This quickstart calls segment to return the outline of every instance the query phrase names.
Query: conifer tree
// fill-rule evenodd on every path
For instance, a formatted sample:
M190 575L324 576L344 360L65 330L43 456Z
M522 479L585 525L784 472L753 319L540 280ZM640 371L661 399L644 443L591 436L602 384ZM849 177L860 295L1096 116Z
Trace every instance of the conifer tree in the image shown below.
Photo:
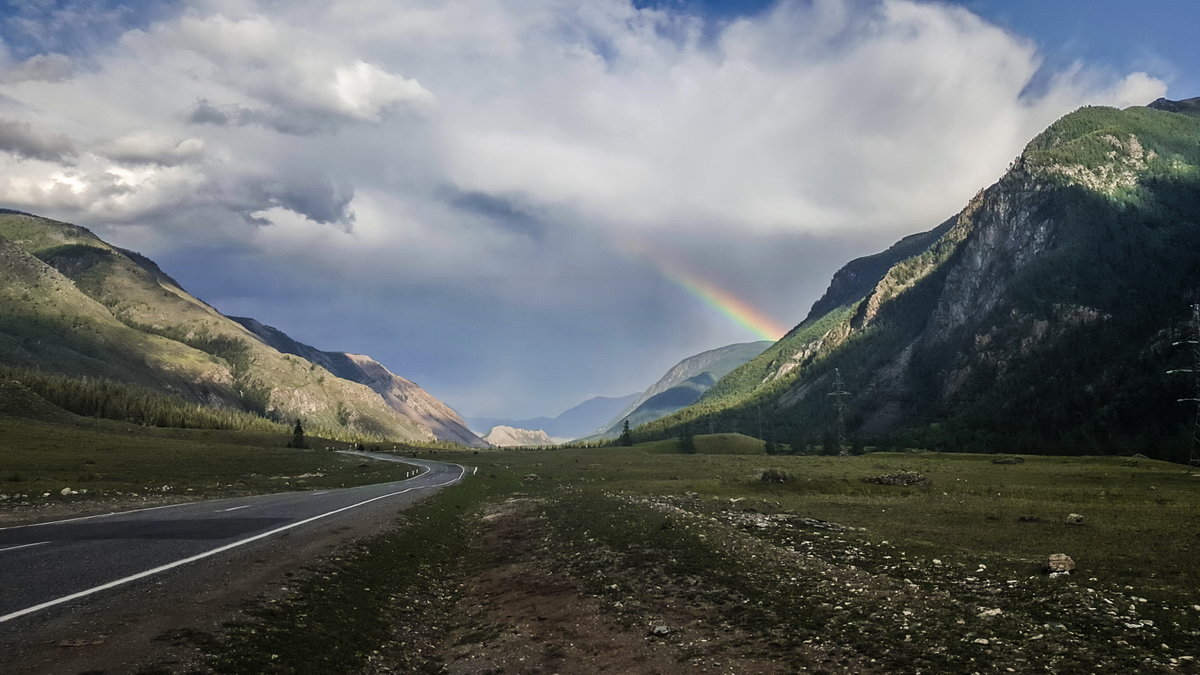
M686 454L695 454L697 451L694 436L689 425L685 427L679 441L680 451Z
M293 430L292 440L289 443L287 447L303 449L307 447L303 428L300 419L297 419Z
M623 424L622 431L619 440L619 445L629 447L633 446L633 440L628 419L626 419Z

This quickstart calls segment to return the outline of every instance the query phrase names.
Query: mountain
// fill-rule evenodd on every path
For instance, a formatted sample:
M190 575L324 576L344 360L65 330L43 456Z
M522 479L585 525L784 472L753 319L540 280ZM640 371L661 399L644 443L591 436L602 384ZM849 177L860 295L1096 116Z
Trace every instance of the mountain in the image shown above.
M600 437L615 437L619 435L626 419L633 426L637 426L663 417L693 404L720 379L736 368L757 356L773 344L768 340L748 343L739 343L707 351L685 358L669 370L630 405L614 418L610 419Z
M431 395L417 384L393 373L377 361L368 356L337 352L326 352L296 341L281 331L251 318L241 317L228 317L259 337L264 342L282 353L296 355L322 367L338 377L367 386L380 395L387 404L406 418L430 430L437 440L452 442L471 447L487 447L487 443L468 429L466 423L456 411Z
M571 440L591 435L600 429L620 411L624 409L640 395L636 393L621 397L609 397L597 396L589 399L565 411L553 418L547 417L519 420L500 418L476 417L468 419L469 427L484 433L497 426L507 426L522 429L544 430L551 437L563 440Z
M1160 98L1151 103L1148 107L1159 110L1170 112L1176 112L1195 115L1200 115L1200 97L1196 97L1188 99L1176 101Z
M503 447L551 446L557 443L543 430L532 430L502 425L498 425L491 429L485 440L494 446Z
M1200 299L1200 119L1193 99L1125 109L1087 107L1063 117L1031 141L998 182L977 194L955 218L924 234L907 238L883 253L851 262L840 271L808 317L771 348L723 378L692 406L642 428L645 435L669 435L699 421L724 431L751 430L762 414L772 437L795 443L813 443L836 431L837 399L844 401L847 434L880 442L949 449L1074 453L1142 452L1156 457L1178 458L1190 442L1192 411L1175 400L1193 396L1188 379L1164 374L1169 368L1190 367L1190 355L1174 344L1190 331L1190 305ZM847 396L830 396L839 373Z
M422 415L401 414L367 385L339 377L321 365L274 348L247 329L190 294L148 258L107 244L85 228L6 209L0 217L0 364L70 375L100 377L137 385L206 406L251 412L286 422L300 417L313 432L352 439L434 440L435 434ZM369 364L360 363L360 370L380 376Z

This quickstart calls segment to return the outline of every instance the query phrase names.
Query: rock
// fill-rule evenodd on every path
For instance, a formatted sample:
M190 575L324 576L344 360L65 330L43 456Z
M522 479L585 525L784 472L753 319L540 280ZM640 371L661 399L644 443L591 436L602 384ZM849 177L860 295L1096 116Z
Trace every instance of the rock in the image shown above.
M69 487L64 487L60 493L63 496L68 496L78 494L77 492L73 490Z
M1080 514L1074 513L1069 513L1066 518L1066 524L1080 526L1084 524L1084 516Z
M928 479L924 475L914 471L902 471L897 473L878 476L862 479L866 482L882 485L899 486L908 486L926 483Z
M522 478L522 483L529 483L536 482L540 480L540 476L535 473L531 473L526 475Z
M1075 561L1066 554L1058 553L1049 555L1046 565L1046 568L1052 575L1056 573L1061 574L1069 573L1077 567Z
M974 640L975 645L976 644L983 645L989 645L990 641L986 638L978 638Z
M984 619L999 616L1004 612L999 608L991 608L989 609L985 609L977 614L978 618Z
M670 630L668 626L664 625L654 625L650 631L650 635L657 637L664 637L670 634Z

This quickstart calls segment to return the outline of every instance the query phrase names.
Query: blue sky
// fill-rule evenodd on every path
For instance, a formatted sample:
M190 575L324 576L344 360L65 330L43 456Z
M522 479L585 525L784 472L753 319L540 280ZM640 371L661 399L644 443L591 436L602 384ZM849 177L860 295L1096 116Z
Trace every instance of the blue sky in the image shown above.
M1189 30L1200 24L1195 3L1149 2L826 0L778 2L575 0L411 0L382 3L234 0L118 3L32 0L0 4L0 204L85 225L113 243L147 253L192 291L228 314L253 316L317 347L370 354L470 416L551 416L592 395L625 395L648 385L677 360L700 351L758 338L673 281L680 269L789 326L799 322L841 264L943 221L998 176L1032 136L1062 114L1084 104L1130 105L1200 95L1200 71Z
M1200 96L1200 50L1196 49L1196 30L1200 23L1200 3L1175 0L963 0L955 3L1036 42L1051 67L1061 67L1077 61L1110 68L1115 72L1145 70L1163 79L1169 85L1168 98L1178 99Z

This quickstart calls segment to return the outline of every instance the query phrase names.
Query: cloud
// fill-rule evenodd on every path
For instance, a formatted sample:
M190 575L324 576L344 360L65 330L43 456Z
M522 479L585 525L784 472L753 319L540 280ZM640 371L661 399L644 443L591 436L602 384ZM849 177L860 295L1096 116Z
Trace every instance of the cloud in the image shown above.
M190 0L122 29L106 18L105 42L78 53L55 41L54 27L91 25L78 11L43 21L22 15L39 48L0 62L6 85L0 104L0 147L19 158L0 175L0 202L95 227L115 242L184 266L195 249L243 252L252 288L225 289L227 255L197 267L191 284L210 284L230 308L288 327L289 317L335 311L340 318L323 333L346 349L373 351L395 370L499 413L508 413L487 384L508 381L526 402L554 400L546 409L567 407L582 388L626 394L631 380L705 348L750 338L663 277L653 262L621 253L632 239L648 241L786 323L800 320L836 265L942 221L998 176L1027 141L1057 117L1083 104L1142 105L1165 93L1164 83L1149 73L1114 73L1082 63L1064 68L1048 67L1034 44L951 4L902 0L785 0L754 16L715 21L682 10L639 8L627 0L421 0L361 2ZM255 300L254 289L272 274L295 294ZM555 381L547 364L578 376ZM386 323L386 338L365 327ZM296 321L298 338L314 324Z
M174 22L157 26L130 42L147 41L143 48L185 50L201 57L205 63L204 75L268 106L266 112L230 103L235 115L208 115L207 121L259 122L293 113L311 117L325 117L345 122L378 122L403 109L418 109L433 102L433 95L418 82L392 72L376 64L344 54L344 50L312 29L297 29L262 16L231 18L220 14L204 15L188 14Z
M4 63L0 60L0 82L13 83L29 81L60 82L69 79L74 71L74 63L67 55L54 53L34 55L25 60L13 63Z
M66 162L76 154L73 144L67 136L37 128L25 121L4 118L0 118L0 149L23 158L62 162Z
M107 157L117 162L128 164L151 164L167 167L173 166L197 160L203 156L204 148L204 140L197 138L187 138L177 141L170 137L156 133L143 131L120 137L101 147L99 151Z

